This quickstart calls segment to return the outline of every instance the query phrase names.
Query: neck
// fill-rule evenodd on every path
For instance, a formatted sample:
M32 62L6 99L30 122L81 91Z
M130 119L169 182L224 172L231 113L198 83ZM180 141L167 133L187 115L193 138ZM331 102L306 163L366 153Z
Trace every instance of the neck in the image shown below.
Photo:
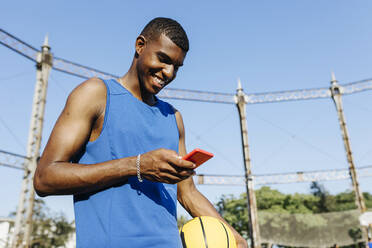
M135 60L134 59L130 68L126 74L118 79L118 82L122 85L129 91L130 91L132 95L141 101L149 105L155 105L157 100L156 99L154 95L147 92L141 84L138 78L138 72L137 72L135 64Z

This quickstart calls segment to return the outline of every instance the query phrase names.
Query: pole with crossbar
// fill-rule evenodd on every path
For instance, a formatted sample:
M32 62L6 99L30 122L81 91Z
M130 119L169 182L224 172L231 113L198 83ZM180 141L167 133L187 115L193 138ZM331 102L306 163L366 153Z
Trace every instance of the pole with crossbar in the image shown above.
M26 162L26 166L23 178L21 192L19 202L17 209L15 225L12 240L12 248L25 247L30 247L30 239L32 227L32 217L35 193L33 185L33 179L39 154L41 142L41 138L45 108L47 87L49 74L52 67L52 57L48 43L48 37L46 37L41 52L37 53L36 68L36 82L33 101L30 127L29 132L27 148L27 158L29 158Z
M361 213L364 213L366 210L366 208L362 192L360 190L357 174L354 163L348 132L346 125L346 122L343 109L342 100L342 87L339 86L335 77L334 73L332 72L331 86L330 88L332 96L333 101L334 101L338 116L341 131L348 164L349 164L349 172L352 183L354 194L355 192L355 201L357 206ZM368 234L367 230L364 230L365 234Z
M251 248L259 248L261 247L259 227L258 222L257 207L255 194L254 190L253 179L251 169L250 156L249 152L248 137L246 121L246 99L245 94L241 86L241 83L239 79L238 83L238 87L236 97L236 105L238 109L240 122L242 142L244 163L245 177L245 182L247 198L248 218L248 230L251 241Z

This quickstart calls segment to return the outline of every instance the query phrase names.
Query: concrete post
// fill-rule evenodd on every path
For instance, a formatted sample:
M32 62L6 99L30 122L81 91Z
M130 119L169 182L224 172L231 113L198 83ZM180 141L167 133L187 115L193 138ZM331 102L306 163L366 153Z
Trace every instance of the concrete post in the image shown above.
M36 83L33 101L31 119L27 149L27 157L31 158L28 160L23 179L21 193L18 207L17 209L15 226L12 241L12 248L21 247L30 247L30 239L32 227L32 218L35 192L33 186L33 180L40 148L45 108L47 87L49 74L52 66L52 57L48 43L48 37L46 36L41 53L38 53L36 66L37 70L36 77ZM28 202L26 205L26 200L28 197Z
M355 201L357 206L361 213L365 213L366 209L362 193L360 190L358 181L357 174L354 163L352 153L348 132L346 125L346 122L343 110L342 99L342 88L338 85L337 81L333 72L332 73L331 86L330 88L337 112L340 126L346 155L349 166L349 172L352 183L354 194L355 192ZM366 230L363 231L367 234Z
M247 196L248 218L249 216L248 229L251 240L251 248L261 248L260 235L258 222L257 209L256 199L254 191L253 179L251 171L250 156L249 152L248 139L247 127L246 122L246 103L245 94L242 89L240 80L239 79L237 93L235 97L236 103L239 113L241 132L243 152L244 164L245 174L246 190Z

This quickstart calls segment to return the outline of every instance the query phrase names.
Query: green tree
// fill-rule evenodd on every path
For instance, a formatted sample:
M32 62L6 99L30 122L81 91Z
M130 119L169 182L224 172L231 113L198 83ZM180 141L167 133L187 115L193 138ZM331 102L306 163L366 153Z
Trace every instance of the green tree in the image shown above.
M285 194L266 186L262 187L256 191L257 206L259 210L266 212L297 214L321 213L341 211L356 209L354 193L349 191L340 193L336 195L332 195L327 192L323 186L317 183L312 183L310 187L310 194ZM246 205L247 203L246 194L244 193L237 197L231 195L225 196L227 195L222 196L216 204L216 207L219 212L232 226L246 238L248 238L248 218ZM372 207L372 195L368 193L363 193L367 207ZM311 228L315 219L303 219L303 228ZM356 238L360 237L360 230L350 230L349 235ZM276 223L285 229L284 223ZM268 219L265 221L272 225L272 220Z
M236 230L245 238L248 238L248 228L247 230L248 215L246 209L246 197L243 193L238 199L231 195L229 196L223 196L220 200L216 205L217 210L224 219Z
M61 247L65 247L66 242L67 242L75 230L73 223L68 222L64 214L60 213L52 213L46 206L45 202L41 199L35 199L33 218L32 232L31 241L31 248L40 248ZM12 213L11 216L15 216L15 213Z

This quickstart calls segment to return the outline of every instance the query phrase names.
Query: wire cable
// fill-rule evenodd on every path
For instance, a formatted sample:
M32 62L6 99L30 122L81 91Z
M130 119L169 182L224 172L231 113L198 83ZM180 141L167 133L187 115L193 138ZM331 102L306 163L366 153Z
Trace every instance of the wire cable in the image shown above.
M265 159L257 166L264 167L265 167L267 163L278 155L279 155L280 152L284 150L284 148L288 146L294 139L294 137L292 136L287 139L289 140L287 140L280 145L279 144L279 148L266 155ZM302 130L312 123L316 118L315 119L313 115L309 120L305 122L305 125L304 125L299 129Z
M56 80L56 79L51 73L50 77L52 80L50 81L54 82L57 87L61 89L64 93L68 95L68 91L64 88L58 80ZM59 90L58 92L62 94Z
M0 161L0 166L6 167L14 169L21 170L22 170L23 172L24 168L18 166L2 163Z
M220 155L221 158L230 164L237 168L239 168L239 166L231 160L215 147L201 138L201 136L194 132L190 130L190 132L196 139L201 141L202 142L207 146L212 149L215 153Z
M296 139L321 154L338 162L342 162L343 163L344 161L337 158L320 148L307 141L303 138L274 123L271 121L266 119L258 114L254 112L253 111L253 115L257 118L267 123L281 131L285 134L289 136L294 139Z
M230 110L227 115L226 115L222 118L215 122L215 124L210 126L204 131L202 132L203 134L204 135L209 132L210 132L223 123L236 111L232 109L231 108L231 112Z
M13 132L7 125L5 121L0 117L0 122L5 128L13 138L16 142L22 149L24 151L26 146L23 143Z
M7 81L22 77L28 75L32 73L29 71L25 71L27 72L23 72L8 76L4 77L2 77L1 76L0 81Z

